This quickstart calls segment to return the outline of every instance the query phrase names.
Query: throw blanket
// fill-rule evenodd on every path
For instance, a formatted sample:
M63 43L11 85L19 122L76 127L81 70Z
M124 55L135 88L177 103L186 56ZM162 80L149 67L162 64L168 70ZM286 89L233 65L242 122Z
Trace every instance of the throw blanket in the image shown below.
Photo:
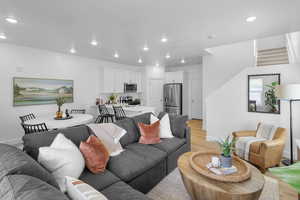
M103 143L107 149L110 154L110 156L114 156L118 155L122 152L124 151L119 141L123 135L124 136L126 134L126 130L123 129L112 123L104 123L102 124L88 124L88 125L94 133Z
M238 156L243 159L249 161L249 159L250 145L255 142L261 141L265 141L266 140L265 138L261 138L250 136L248 137L240 137L236 142L235 147L235 151Z

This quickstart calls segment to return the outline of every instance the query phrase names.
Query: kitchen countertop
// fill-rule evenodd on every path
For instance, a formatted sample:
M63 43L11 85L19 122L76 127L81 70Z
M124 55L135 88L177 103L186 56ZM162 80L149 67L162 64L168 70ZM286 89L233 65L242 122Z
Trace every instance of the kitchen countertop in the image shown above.
M123 109L128 117L131 117L145 113L146 113L150 112L155 113L156 111L155 107L148 106L134 105L126 105L114 104L117 106L122 106L123 108ZM113 109L112 105L106 105L109 111L109 112L113 113ZM97 108L96 104L95 106L92 106Z

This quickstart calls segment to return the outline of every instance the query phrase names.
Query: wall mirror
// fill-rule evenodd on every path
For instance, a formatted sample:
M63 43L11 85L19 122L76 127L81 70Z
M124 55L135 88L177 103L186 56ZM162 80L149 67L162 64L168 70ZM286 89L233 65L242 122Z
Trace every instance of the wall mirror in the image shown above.
M280 84L280 74L261 74L257 75L248 75L248 112L268 113L275 114L280 114L280 101L276 98L275 93L275 87Z

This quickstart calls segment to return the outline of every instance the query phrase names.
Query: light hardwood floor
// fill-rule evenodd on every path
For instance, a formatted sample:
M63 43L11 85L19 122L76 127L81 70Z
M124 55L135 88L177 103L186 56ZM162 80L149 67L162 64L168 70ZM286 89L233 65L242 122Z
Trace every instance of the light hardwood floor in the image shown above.
M196 151L203 150L203 148L207 150L219 148L217 144L210 142L206 141L206 133L202 128L202 121L200 120L191 120L187 123L191 128L191 133L192 131L191 137L192 151ZM279 184L280 200L298 200L298 196L296 191L292 189L289 185L279 180ZM272 175L267 171L265 175L273 177L272 176Z

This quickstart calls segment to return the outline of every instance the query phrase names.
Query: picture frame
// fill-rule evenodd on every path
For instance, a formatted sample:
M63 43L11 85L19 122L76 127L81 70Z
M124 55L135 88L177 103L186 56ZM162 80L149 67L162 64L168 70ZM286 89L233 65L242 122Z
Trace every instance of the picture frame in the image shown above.
M262 113L271 114L280 114L281 112L280 104L280 100L276 98L275 93L275 87L280 84L281 80L280 75L279 73L274 73L272 74L260 74L248 75L248 112Z
M64 97L67 103L74 103L74 81L72 80L59 79L39 78L17 77L13 77L13 106L28 106L37 105L56 104L56 98L60 96Z

